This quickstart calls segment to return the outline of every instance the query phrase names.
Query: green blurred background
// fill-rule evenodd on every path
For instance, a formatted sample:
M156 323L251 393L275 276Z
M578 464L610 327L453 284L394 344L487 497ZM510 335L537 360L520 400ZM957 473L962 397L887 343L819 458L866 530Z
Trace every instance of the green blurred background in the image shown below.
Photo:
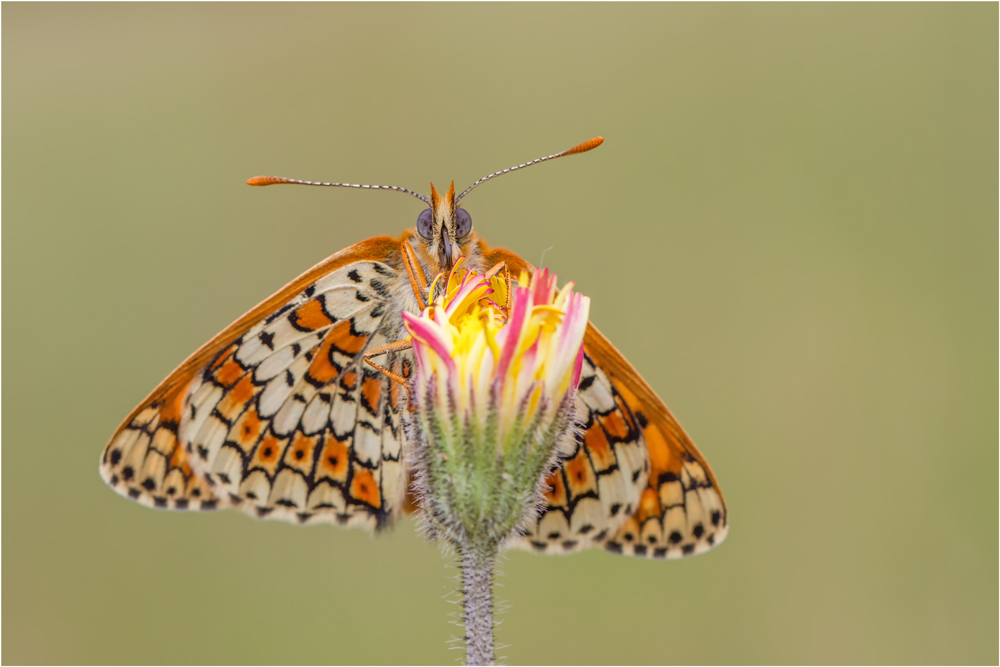
M155 512L119 498L97 476L98 456L119 421L187 354L298 273L350 243L413 226L421 206L397 194L301 188L250 189L242 182L257 173L428 189L428 180L463 187L482 175L604 135L600 150L491 182L466 200L480 234L538 264L539 257L593 298L592 318L661 393L706 454L726 491L732 526L728 542L710 554L681 562L638 561L596 551L562 559L512 552L502 567L500 653L511 663L996 663L998 659L998 292L998 8L996 4L410 5L77 5L5 3L2 8L4 400L3 497L3 663L452 663L455 568L407 522L376 541L361 532L256 522L236 512L196 515Z

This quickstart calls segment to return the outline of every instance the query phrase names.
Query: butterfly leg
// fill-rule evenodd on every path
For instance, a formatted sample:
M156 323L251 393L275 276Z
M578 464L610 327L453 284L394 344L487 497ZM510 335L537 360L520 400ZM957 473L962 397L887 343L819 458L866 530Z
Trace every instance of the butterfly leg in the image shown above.
M505 275L507 275L507 267L504 261L499 262L491 268L483 275L486 280L491 280L502 268L505 272Z
M428 288L427 281L420 264L416 257L415 253L409 243L403 242L401 246L404 266L407 272L410 284L417 301L422 307L426 304L424 295Z
M404 340L388 344L364 353L363 358L366 363L378 371L392 380L405 387L406 383L406 379L402 376L372 361L372 358L390 353L408 350L412 348L412 342L408 340Z
M489 281L502 269L504 273L505 284L508 286L507 291L507 298L504 307L505 312L509 312L511 299L510 278L509 269L505 262L501 261L495 265L484 274L484 278Z

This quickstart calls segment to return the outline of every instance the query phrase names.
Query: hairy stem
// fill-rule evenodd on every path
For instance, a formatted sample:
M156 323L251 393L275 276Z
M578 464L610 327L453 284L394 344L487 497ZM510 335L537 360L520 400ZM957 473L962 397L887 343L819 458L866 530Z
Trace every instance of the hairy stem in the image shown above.
M463 545L461 549L461 562L463 586L465 637L467 653L466 658L466 665L494 665L493 617L493 600L492 596L493 572L497 551L494 545L485 546Z

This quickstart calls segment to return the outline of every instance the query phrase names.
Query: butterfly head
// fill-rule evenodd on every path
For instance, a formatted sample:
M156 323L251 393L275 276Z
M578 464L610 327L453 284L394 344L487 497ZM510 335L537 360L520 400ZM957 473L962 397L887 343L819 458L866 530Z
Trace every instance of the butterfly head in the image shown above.
M427 207L418 216L416 229L427 255L439 263L439 270L450 271L458 257L469 254L470 248L475 239L472 233L472 219L468 212L457 205L453 180L449 189L442 197L432 183L430 200Z

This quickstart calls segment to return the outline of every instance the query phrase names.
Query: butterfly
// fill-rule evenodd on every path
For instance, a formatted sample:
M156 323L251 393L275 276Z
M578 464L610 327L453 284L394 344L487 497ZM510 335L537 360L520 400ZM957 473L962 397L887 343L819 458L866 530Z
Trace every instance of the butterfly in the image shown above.
M357 243L320 262L231 324L184 361L125 418L104 449L100 462L101 477L117 492L149 507L173 510L239 509L255 517L305 524L328 523L379 531L415 508L406 476L404 425L408 413L405 391L397 380L410 377L413 353L393 343L406 339L401 312L418 312L427 301L428 279L451 269L460 257L479 273L502 264L514 276L535 268L509 250L491 248L473 231L471 215L458 203L486 180L539 163L592 150L604 141L598 137L567 150L487 175L456 196L454 182L443 196L432 185L430 197L400 187L317 182L264 176L249 179L249 185L293 184L391 190L414 196L426 204L413 227L397 237L380 236ZM569 553L598 545L613 553L656 558L677 558L706 551L723 541L729 528L726 505L712 469L663 402L621 353L590 323L586 333L576 415L581 428L572 451L563 452L548 480L544 511L514 546L542 553ZM366 363L378 350L381 365Z

